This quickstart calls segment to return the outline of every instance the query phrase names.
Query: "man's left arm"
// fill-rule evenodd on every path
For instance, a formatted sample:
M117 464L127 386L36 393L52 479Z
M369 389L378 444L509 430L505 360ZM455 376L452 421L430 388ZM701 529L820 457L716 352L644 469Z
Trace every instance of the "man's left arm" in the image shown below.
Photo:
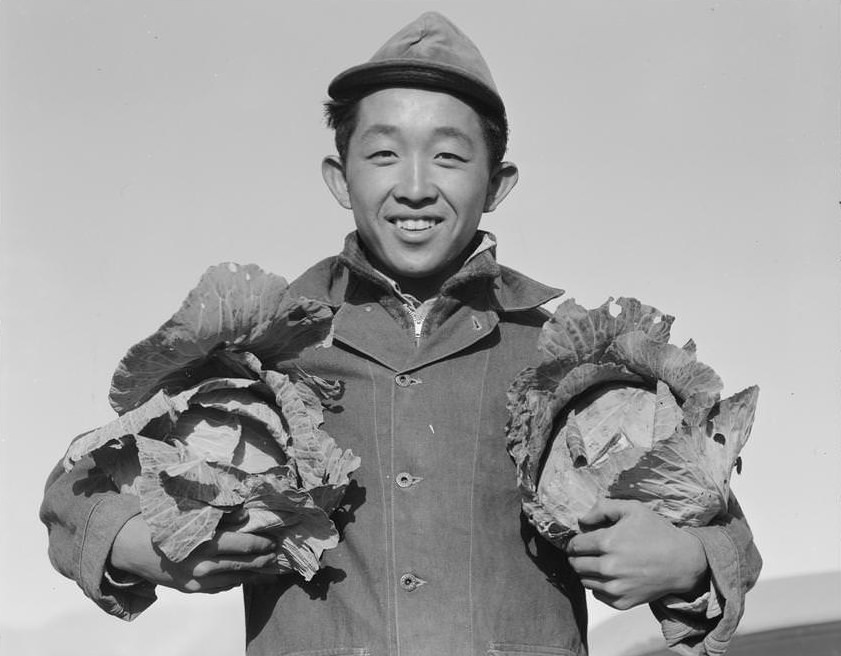
M619 500L607 500L599 503L579 521L583 532L571 539L567 548L570 563L579 575L584 586L592 590L596 598L615 608L623 610L648 602L662 627L667 643L684 654L722 654L729 643L741 617L745 594L755 582L762 564L748 525L735 498L731 495L727 514L706 527L678 529L639 502Z

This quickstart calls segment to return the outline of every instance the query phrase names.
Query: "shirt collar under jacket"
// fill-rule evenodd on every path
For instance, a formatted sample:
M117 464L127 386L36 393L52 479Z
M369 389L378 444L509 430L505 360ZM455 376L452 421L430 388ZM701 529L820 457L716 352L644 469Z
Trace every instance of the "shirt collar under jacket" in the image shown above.
M466 286L478 282L484 282L488 285L494 307L500 312L512 312L534 309L563 294L563 290L542 284L514 270L499 264L496 260L496 240L490 232L478 231L473 243L474 253L460 270L442 285L440 296L453 296ZM395 294L392 285L370 263L359 241L358 233L354 231L346 236L343 252L336 258L331 258L314 266L300 282L307 280L316 284L293 284L295 294L323 301L336 309L345 301L351 280L349 274L371 284L386 294ZM316 283L320 279L324 282Z
M422 302L413 295L403 292L397 281L393 279L379 269L374 269L378 274L387 281L397 297L411 310L417 310L425 306L431 306L437 297L432 297ZM481 241L466 260L468 262L478 255L486 250L495 249L497 243L495 236L487 232L479 233L481 237Z

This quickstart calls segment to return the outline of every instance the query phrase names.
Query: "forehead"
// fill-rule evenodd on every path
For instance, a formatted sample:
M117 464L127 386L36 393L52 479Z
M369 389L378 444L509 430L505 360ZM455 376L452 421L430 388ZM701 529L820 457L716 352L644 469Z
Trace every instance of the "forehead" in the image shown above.
M482 142L482 127L479 115L471 106L456 97L444 92L410 88L390 88L377 91L366 96L359 101L354 136L360 138L373 133L388 133L412 135L452 135L458 133L471 140Z

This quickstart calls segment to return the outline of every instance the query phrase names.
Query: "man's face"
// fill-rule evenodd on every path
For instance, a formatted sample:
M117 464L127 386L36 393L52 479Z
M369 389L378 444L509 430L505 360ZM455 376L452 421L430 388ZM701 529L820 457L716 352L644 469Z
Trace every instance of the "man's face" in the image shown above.
M501 199L495 172L490 170L487 150L479 115L468 105L447 93L405 88L377 90L359 102L356 127L351 137L344 166L334 158L325 159L325 179L341 204L352 210L359 235L380 265L397 278L424 278L443 273L459 265L459 257L475 234L483 212L492 210Z

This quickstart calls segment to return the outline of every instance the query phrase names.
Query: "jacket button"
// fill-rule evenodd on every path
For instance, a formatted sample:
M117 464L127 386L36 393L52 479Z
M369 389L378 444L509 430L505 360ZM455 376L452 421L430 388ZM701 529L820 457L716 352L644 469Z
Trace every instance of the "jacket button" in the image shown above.
M397 385L403 387L407 387L412 384L412 379L409 375L405 374L400 374L395 377L395 381Z
M403 488L407 488L412 486L418 483L423 479L419 477L416 477L407 472L399 472L395 478L396 483L399 487Z
M400 585L402 589L408 592L412 592L422 585L426 583L426 581L411 573L404 573L400 578Z

